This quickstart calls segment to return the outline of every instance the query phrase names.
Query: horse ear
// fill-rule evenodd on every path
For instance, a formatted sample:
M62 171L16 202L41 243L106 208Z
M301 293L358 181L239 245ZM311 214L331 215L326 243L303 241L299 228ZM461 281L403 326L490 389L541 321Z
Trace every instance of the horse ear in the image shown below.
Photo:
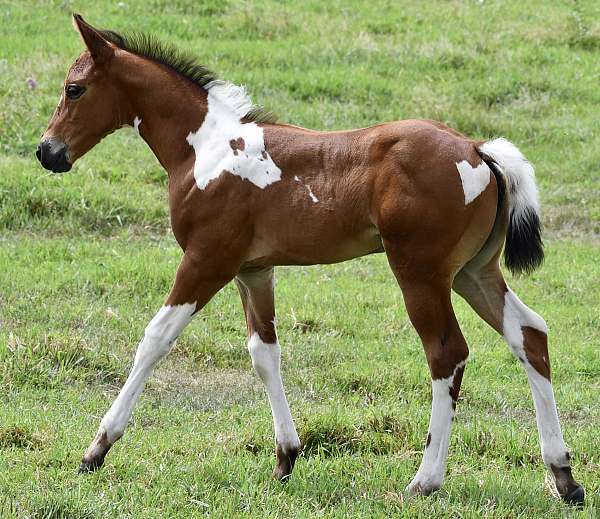
M73 16L73 24L76 30L79 32L95 63L100 64L108 61L114 54L114 49L106 39L94 28L85 21L81 15L74 13Z

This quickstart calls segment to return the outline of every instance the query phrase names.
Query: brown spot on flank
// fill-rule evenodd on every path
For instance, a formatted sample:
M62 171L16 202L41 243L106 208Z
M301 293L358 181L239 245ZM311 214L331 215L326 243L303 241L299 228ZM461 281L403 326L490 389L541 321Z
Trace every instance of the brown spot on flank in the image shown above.
M264 149L261 153L262 159L266 160L268 156L268 155Z
M426 444L425 448L428 448L431 442L432 437L430 432L429 434L428 432L427 441L426 439Z
M245 143L244 138L240 137L237 139L231 139L229 142L230 146L233 151L234 155L238 155L238 150L242 152L245 148Z
M524 342L523 344L527 359L537 372L549 380L551 379L550 365L548 360L547 339L546 333L531 327L525 326L522 330Z

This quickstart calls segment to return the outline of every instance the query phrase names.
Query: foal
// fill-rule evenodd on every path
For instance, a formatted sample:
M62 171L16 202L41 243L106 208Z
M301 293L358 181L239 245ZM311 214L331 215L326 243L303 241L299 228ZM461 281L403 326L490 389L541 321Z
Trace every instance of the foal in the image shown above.
M97 30L76 14L73 21L87 48L69 69L62 97L36 152L42 166L56 172L68 171L74 162L112 131L127 125L135 127L168 173L171 221L174 234L184 253L169 297L147 327L127 381L100 424L99 431L82 458L81 471L99 469L110 447L122 436L147 379L191 319L224 285L234 280L240 292L248 328L248 347L254 367L265 386L273 413L277 462L274 475L281 480L290 477L300 446L280 376L280 350L274 321L273 266L334 263L376 252L385 252L404 296L409 317L422 340L431 375L433 399L430 424L421 466L408 488L411 494L428 494L440 487L444 478L450 431L468 351L451 305L451 288L458 292L489 325L502 335L528 375L535 406L543 460L553 473L559 494L566 502L583 503L584 491L572 478L569 453L563 441L550 378L546 323L507 287L498 264L504 242L506 265L514 272L531 271L543 261L537 193L533 169L516 147L503 138L479 143L435 121L406 120L350 131L322 132L276 123L269 114L253 106L242 88L216 79L210 72L191 59L144 36L123 37L114 32Z

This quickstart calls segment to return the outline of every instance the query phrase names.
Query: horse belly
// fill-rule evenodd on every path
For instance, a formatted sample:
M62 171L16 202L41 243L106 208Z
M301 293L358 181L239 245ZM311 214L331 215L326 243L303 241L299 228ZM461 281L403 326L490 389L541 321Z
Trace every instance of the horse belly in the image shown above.
M255 235L247 255L247 263L262 265L308 265L339 262L383 250L380 236L376 227L369 222L359 225L337 218L332 214L296 212L290 211L286 219L266 218L255 226Z

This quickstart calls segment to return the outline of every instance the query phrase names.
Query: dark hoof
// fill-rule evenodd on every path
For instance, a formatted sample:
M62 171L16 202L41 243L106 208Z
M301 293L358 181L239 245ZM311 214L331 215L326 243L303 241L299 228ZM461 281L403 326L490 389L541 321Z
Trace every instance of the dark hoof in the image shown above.
M86 474L89 472L93 472L99 469L104 463L104 456L100 456L87 460L85 459L81 460L81 465L79 465L79 474Z
M106 432L100 431L98 433L84 454L79 469L79 473L87 473L95 471L103 465L105 457L109 450L112 444L108 440Z
M88 473L93 472L101 468L104 462L104 456L100 457L97 457L90 460L82 460L79 469L79 473Z
M584 502L585 494L583 487L577 484L577 487L572 490L562 498L565 502L571 505L579 506L583 506Z
M420 496L428 496L439 489L441 485L425 485L418 482L412 482L407 486L406 490L409 496L413 497Z
M285 452L281 446L277 444L276 451L277 464L273 472L273 477L282 482L287 482L291 475L298 453L298 448L292 448Z
M574 480L570 466L560 467L549 465L555 477L556 488L559 494L564 501L569 504L579 506L583 505L585 493L583 487Z

